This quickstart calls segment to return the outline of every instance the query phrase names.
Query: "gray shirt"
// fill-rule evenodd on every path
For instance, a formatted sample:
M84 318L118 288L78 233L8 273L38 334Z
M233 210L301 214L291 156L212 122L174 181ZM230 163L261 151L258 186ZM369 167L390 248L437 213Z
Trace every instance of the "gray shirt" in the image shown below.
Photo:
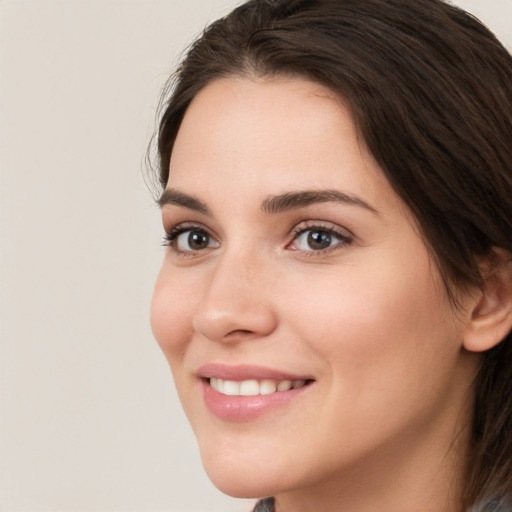
M501 497L495 497L484 501L468 510L468 512L512 512L512 500ZM253 512L275 512L274 507L274 498L266 498L258 502Z

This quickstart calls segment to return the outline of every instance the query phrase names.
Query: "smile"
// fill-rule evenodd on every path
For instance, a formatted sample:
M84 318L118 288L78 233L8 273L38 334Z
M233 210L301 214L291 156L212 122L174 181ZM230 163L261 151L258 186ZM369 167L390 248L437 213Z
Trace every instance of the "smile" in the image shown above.
M220 393L229 396L245 396L268 395L278 392L282 392L300 388L306 385L306 380L283 380L279 381L266 379L261 381L255 380L248 380L240 381L226 380L219 378L210 378L209 381L211 387Z
M207 408L213 415L222 420L232 422L245 422L253 420L278 408L286 407L298 400L299 395L303 395L316 381L311 375L303 374L292 374L274 369L249 365L233 366L221 364L209 364L200 368L197 373L201 383L203 399Z

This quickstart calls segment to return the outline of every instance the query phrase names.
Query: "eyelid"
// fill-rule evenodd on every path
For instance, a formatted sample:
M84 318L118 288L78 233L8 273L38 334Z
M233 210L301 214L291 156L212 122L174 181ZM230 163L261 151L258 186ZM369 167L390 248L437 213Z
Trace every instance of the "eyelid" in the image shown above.
M297 224L292 228L291 232L291 236L295 236L298 234L308 230L315 229L322 229L327 231L331 231L337 234L341 237L348 238L354 238L355 236L350 230L346 228L332 222L322 220L308 219Z
M208 228L200 223L196 222L184 221L186 222L181 222L173 224L168 227L164 225L164 229L166 237L174 237L184 231L192 229L201 229L205 231L209 232Z

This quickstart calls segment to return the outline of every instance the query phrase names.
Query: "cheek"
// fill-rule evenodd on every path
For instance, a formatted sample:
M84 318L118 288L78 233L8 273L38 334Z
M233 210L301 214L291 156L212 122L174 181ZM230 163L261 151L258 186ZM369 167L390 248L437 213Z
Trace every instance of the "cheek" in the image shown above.
M381 262L386 272L372 266L335 268L330 276L326 274L308 281L307 289L301 294L298 287L290 293L290 306L286 315L294 329L294 337L315 352L310 359L323 362L319 383L324 399L318 402L313 417L324 418L324 422L316 421L314 428L319 439L333 439L343 431L347 444L340 443L339 449L327 444L322 456L336 466L339 462L339 457L354 456L407 428L421 428L443 411L449 393L459 351L456 339L457 324L447 313L449 309L442 289L431 274L430 263L411 265L400 270L401 274L397 279L398 268L382 257Z
M172 367L183 355L192 336L192 316L196 306L196 295L189 293L185 293L184 284L172 274L166 271L165 263L157 279L151 305L151 325L154 336Z
M291 293L293 321L306 342L330 365L333 379L341 379L343 386L352 385L354 391L384 382L391 384L402 379L418 380L418 367L422 366L423 373L431 360L433 366L450 350L456 355L455 344L445 343L454 336L453 320L448 313L449 309L444 293L432 271L428 255L417 251L414 263L400 264L401 258L375 258L375 264L346 265L309 282L306 293Z

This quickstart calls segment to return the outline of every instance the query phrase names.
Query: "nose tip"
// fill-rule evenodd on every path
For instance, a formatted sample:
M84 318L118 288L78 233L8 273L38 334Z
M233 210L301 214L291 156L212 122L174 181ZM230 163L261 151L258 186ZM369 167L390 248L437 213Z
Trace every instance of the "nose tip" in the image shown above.
M242 265L238 265L239 272L234 261L220 263L211 276L209 284L205 291L199 307L193 319L193 327L196 332L213 341L222 342L234 342L262 338L269 335L277 326L277 317L274 308L268 300L267 294L269 289L264 280L260 279L261 273L255 271L259 268L254 264L248 269L249 262L245 261Z
M195 317L193 323L194 330L205 337L213 341L222 342L228 342L247 341L264 337L268 335L275 329L276 321L275 317L271 310L268 306L260 304L248 304L244 307L241 300L236 300L231 305L218 303L216 305L202 308Z

